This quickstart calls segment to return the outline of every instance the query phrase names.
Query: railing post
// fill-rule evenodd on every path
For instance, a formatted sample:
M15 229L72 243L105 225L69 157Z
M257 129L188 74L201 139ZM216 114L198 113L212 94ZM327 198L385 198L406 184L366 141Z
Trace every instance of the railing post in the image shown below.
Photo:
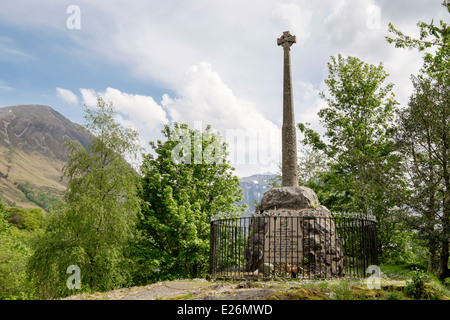
M302 278L340 276L339 272L349 276L365 276L365 271L368 265L378 265L377 230L377 222L371 218L366 218L354 216L324 216L312 214L297 216L269 214L269 215L260 214L251 217L231 218L219 219L215 218L210 220L209 271L210 276L219 275L225 277L254 277L253 273L243 273L242 267L252 265L246 272L252 272L258 267L260 273L267 275L267 268L274 268L279 276L297 277L300 273ZM323 226L326 230L333 222L335 226L335 234L327 233L321 234L318 227Z
M214 253L214 222L212 219L210 222L210 250L209 269L209 274L211 277L214 273L213 267Z

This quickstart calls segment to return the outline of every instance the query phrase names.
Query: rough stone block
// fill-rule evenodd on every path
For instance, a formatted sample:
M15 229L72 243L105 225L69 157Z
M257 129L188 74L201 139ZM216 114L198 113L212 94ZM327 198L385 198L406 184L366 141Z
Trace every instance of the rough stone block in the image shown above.
M307 187L301 186L296 187L285 187L273 188L266 192L263 196L261 202L261 209L265 211L269 210L280 209L291 209L298 210L308 208L314 208L319 205L319 201L317 196L315 192L311 189Z

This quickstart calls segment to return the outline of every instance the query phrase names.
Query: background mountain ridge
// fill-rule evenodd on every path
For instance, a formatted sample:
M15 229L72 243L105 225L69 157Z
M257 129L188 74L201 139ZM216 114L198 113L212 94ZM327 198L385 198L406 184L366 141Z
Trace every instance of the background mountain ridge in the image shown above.
M39 105L17 105L0 108L0 193L4 201L9 205L16 205L25 208L42 208L46 210L52 201L61 195L66 186L65 182L61 180L61 171L67 160L68 154L64 142L74 140L86 147L91 139L86 131L80 130L81 126L71 121L49 106Z
M47 210L54 201L61 196L66 187L65 181L61 180L62 168L66 164L68 154L63 142L74 140L87 147L90 140L89 134L85 130L80 130L81 126L73 122L49 106L41 105L17 105L0 108L0 196L9 206L19 206L25 208L39 208ZM243 193L243 198L239 203L248 205L247 215L254 212L254 201L259 202L263 193L269 189L268 180L276 175L268 172L261 174L256 174L239 179Z

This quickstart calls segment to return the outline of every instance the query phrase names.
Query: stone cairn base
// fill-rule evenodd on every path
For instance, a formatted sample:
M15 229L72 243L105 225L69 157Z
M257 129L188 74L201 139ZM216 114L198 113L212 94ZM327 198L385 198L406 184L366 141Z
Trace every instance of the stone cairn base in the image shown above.
M262 274L267 277L273 274L289 274L293 277L335 277L344 275L343 254L342 244L338 237L330 212L326 207L319 205L317 195L310 189L306 187L282 187L272 189L264 194L258 212L252 216L249 228L250 232L244 254L246 265L246 272ZM274 229L275 225L280 225L280 218L283 223L296 225L292 240L287 233L283 239L275 239L270 245L270 237L279 236L282 229ZM280 252L279 246L282 250L285 245L289 246L285 253Z

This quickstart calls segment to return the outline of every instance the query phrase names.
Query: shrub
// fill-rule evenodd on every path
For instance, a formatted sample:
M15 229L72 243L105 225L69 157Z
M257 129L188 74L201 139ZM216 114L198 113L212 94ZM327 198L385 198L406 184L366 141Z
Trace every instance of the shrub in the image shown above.
M6 211L8 214L8 222L13 225L22 230L26 230L31 232L37 230L42 227L43 214L40 209L25 209L14 207L6 209Z
M404 290L406 295L415 299L424 299L437 300L441 299L442 293L431 284L431 279L429 275L422 270L417 269L412 272L412 276L411 281L408 282Z

